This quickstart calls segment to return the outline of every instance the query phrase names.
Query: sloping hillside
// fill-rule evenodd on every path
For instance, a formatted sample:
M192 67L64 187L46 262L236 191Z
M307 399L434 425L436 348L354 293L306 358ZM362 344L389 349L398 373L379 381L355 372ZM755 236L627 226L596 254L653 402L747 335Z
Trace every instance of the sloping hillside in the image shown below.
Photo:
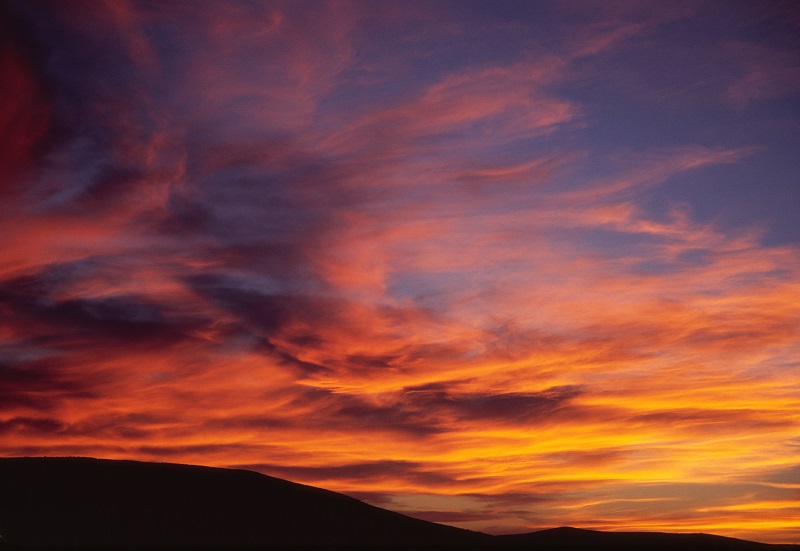
M412 545L434 543L470 544L490 540L490 536L415 519L369 505L344 495L267 476L249 471L169 464L75 458L0 458L0 533L8 543L30 545L174 545L393 544Z
M774 546L705 534L615 533L565 528L507 536L493 536L420 520L372 506L341 494L248 471L173 464L76 458L0 458L0 543L11 547L42 546L131 546L135 547L166 546L216 547L309 545L314 547L371 545L406 547L430 545L497 547L523 547L542 551L592 549L637 550L697 549L712 550L800 550L800 546Z

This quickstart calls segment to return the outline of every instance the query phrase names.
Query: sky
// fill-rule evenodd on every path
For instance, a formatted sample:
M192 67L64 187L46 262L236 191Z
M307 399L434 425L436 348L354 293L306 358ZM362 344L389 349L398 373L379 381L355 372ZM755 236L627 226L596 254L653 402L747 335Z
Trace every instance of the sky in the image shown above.
M800 13L793 1L342 1L6 1L0 11L0 455L75 455L244 468L332 490L417 517L499 535L567 525L604 530L702 531L769 542L800 542Z

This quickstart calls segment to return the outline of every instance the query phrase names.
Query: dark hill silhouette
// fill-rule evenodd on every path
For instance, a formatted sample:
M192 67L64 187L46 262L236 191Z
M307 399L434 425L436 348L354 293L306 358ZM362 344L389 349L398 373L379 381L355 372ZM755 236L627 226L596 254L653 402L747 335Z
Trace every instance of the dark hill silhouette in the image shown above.
M5 539L13 544L98 546L121 545L145 546L150 545L313 545L332 544L351 545L392 543L407 545L478 542L491 536L427 522L375 507L344 495L271 477L250 471L169 464L75 458L0 458L0 528Z
M774 551L784 549L800 550L799 545L772 545L702 533L688 534L648 532L605 532L567 527L562 527L532 533L503 536L497 536L505 545L526 546L532 549L556 549L563 551L598 549L661 551L674 550L751 550Z
M75 458L0 458L0 541L11 547L38 546L163 546L283 546L290 545L327 546L386 545L404 547L425 545L474 546L524 546L533 549L746 549L770 549L785 547L800 551L800 546L771 546L716 536L645 533L606 533L564 528L511 536L493 536L424 521L365 504L344 495L248 471L172 464Z

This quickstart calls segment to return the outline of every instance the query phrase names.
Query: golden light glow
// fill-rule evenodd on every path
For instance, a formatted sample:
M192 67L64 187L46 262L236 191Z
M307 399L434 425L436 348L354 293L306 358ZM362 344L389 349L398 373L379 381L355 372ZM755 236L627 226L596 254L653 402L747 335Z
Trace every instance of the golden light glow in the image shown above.
M232 3L218 6L219 14L148 7L135 2L98 3L96 15L74 16L67 5L48 15L63 33L65 62L78 77L40 69L11 47L0 67L16 85L15 105L0 108L12 154L0 151L0 452L5 455L78 455L242 467L351 494L378 505L477 530L503 534L566 525L608 530L700 531L773 542L800 542L800 246L790 240L767 242L764 229L701 216L688 199L671 201L665 189L750 163L766 150L751 137L708 143L726 130L701 130L692 140L669 133L659 144L581 138L601 123L590 98L560 91L606 70L599 62L624 63L624 43L678 16L655 14L652 22L607 19L549 52L527 46L511 59L460 52L448 48L469 41L455 22L446 31L462 38L440 42L437 15L362 12L367 8L316 3L312 9ZM374 42L375 29L394 37L407 23L429 30L395 43L439 45L406 58ZM748 102L767 94L737 81L708 101L708 112L735 101L739 117ZM82 82L76 114L49 98L56 93L37 81L38 70L64 86ZM610 71L607 86L627 90L639 69ZM107 47L118 65L85 62ZM757 63L751 75L788 82ZM743 52L737 79L760 50ZM663 90L641 95L643 105L669 94ZM75 136L62 136L64 121L73 121Z

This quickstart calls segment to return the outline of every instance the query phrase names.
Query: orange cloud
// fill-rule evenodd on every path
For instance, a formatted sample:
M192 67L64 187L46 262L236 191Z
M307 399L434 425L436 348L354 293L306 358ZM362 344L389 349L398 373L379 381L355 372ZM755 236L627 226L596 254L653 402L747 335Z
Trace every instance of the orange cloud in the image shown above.
M0 262L0 448L5 455L90 455L245 467L345 492L429 519L500 533L570 524L599 529L706 531L773 541L796 540L797 484L800 251L792 244L766 246L761 231L700 220L681 203L649 208L644 195L706 170L745 165L765 149L761 144L683 145L607 149L574 137L594 122L586 101L563 91L595 56L611 55L626 41L657 28L658 22L592 25L545 56L532 49L522 56L430 66L404 88L374 64L385 59L367 48L373 24L390 33L413 21L416 40L437 42L435 15L371 13L358 6L221 5L216 13L110 2L86 17L61 7L47 14L64 43L63 66L38 66L4 45L2 67L22 99L0 111L0 122L16 140L5 171ZM53 98L41 99L35 70L49 71ZM54 121L78 121L63 137L49 126ZM461 36L458 23L448 22L448 36ZM106 42L113 56L93 55Z

